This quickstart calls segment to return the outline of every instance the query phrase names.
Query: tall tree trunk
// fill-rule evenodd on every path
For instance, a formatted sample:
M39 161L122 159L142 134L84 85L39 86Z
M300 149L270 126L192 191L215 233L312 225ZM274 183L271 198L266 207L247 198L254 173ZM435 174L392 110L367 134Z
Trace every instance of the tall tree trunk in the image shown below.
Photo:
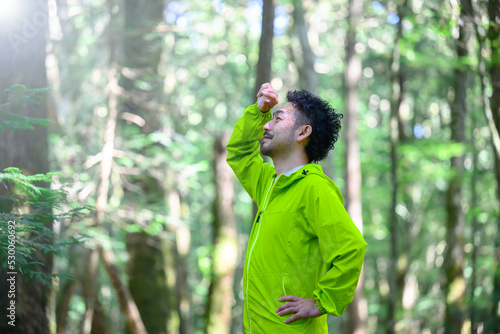
M99 246L99 250L103 264L111 280L113 286L117 294L120 305L121 308L126 320L128 330L133 334L147 334L147 332L135 302L132 297L126 285L122 281L119 274L119 271L115 263L113 252L109 249L105 249Z
M447 219L446 228L446 246L444 263L443 267L445 276L444 289L446 303L445 320L445 333L461 333L466 314L465 295L465 280L463 272L464 266L464 233L465 217L462 205L462 196L464 159L463 155L452 157L450 161L451 165L450 171L452 174L450 178L446 198ZM469 69L463 65L469 54L472 30L471 13L472 9L466 1L462 1L461 8L459 30L459 36L456 42L457 59L459 64L454 73L454 98L451 102L451 142L466 144L465 128L466 108L466 95L469 82Z
M407 4L406 0L398 6L398 15L400 19L397 26L397 30L392 54L391 73L392 90L390 124L390 146L392 191L391 204L389 223L390 243L390 263L388 277L389 288L390 286L387 320L387 327L386 332L391 334L395 332L395 325L396 321L395 316L399 298L401 295L402 287L400 283L402 275L398 266L398 260L401 255L398 245L398 220L396 210L398 199L399 188L398 167L398 147L400 142L404 137L400 115L400 110L404 97L404 92L405 79L399 49L399 43L403 36L402 21Z
M175 242L173 246L174 257L176 272L177 311L180 319L179 326L179 334L189 334L193 332L192 323L191 299L190 292L187 280L188 278L188 273L186 257L188 255L190 248L190 231L188 226L181 226L176 228L175 235Z
M350 0L348 14L348 27L345 51L346 65L346 69L344 77L344 83L346 107L345 116L345 140L346 144L345 159L345 178L346 182L345 193L345 203L346 209L356 225L362 233L363 229L361 190L361 175L360 152L359 141L357 132L358 114L358 88L362 70L362 65L360 59L355 52L356 36L356 29L361 18L362 0ZM367 306L367 302L363 292L364 280L364 270L362 270L353 301L348 309L349 317L347 324L347 333L361 334L366 333L368 313Z
M80 280L82 284L82 294L85 302L86 308L82 321L81 333L86 334L91 333L94 322L94 314L98 312L96 311L97 297L97 283L99 258L99 254L97 248L92 250L87 250L84 256L86 260L84 267L87 269L80 273Z
M487 33L487 37L490 43L491 59L489 70L490 77L490 81L492 85L492 92L490 102L492 118L495 126L491 127L495 160L494 166L497 190L497 207L500 207L500 146L498 133L500 133L500 26L498 23L500 19L500 7L497 1L488 1L488 13L490 20L490 24ZM494 284L494 289L492 294L491 323L486 325L486 333L500 333L500 253L500 215L497 215L497 235L495 239L495 251L494 259L495 263Z
M63 283L60 287L60 291L58 292L58 296L56 306L56 334L62 334L66 333L66 327L68 315L70 301L73 294L76 289L77 285L77 280L68 279L61 283Z
M274 26L275 9L274 0L263 0L262 15L262 28L259 43L259 55L256 72L256 79L253 92L255 93L251 97L255 99L261 85L271 80L271 65L273 50Z
M471 333L477 333L477 326L475 313L475 299L474 294L477 284L477 265L478 249L480 246L480 232L477 220L477 214L473 214L471 222L471 234L470 241L472 245L472 249L470 262L471 272L469 294L469 313L471 325L470 324ZM476 128L476 123L474 115L471 115L472 122L471 133L472 144L471 142L472 150L472 175L470 183L471 194L470 203L471 210L478 210L478 197L476 184L478 183L478 172L477 168L478 158L478 151L473 133Z
M163 0L143 1L125 0L123 4L125 38L120 41L120 49L124 52L117 57L120 65L120 84L125 101L121 108L130 119L142 119L139 124L141 133L147 135L161 129L161 123L158 118L160 103L153 103L161 99L163 86L157 69L161 58L163 40L159 34L155 32L155 27L163 22ZM145 233L132 233L126 236L127 250L130 254L127 268L127 272L130 278L129 287L131 295L135 301L147 330L151 333L167 333L170 316L167 279L165 271L164 245L159 237ZM157 180L145 169L139 176L130 182L152 197L162 198L164 191L161 180ZM124 189L124 198L134 198L135 194L131 191ZM135 84L139 81L147 83L149 88L140 88ZM147 155L146 146L139 153ZM145 286L144 282L149 280L151 284ZM132 210L139 208L132 204ZM137 123L130 126L137 127Z
M238 251L237 245L235 216L233 208L234 192L234 183L231 170L226 162L227 152L225 148L229 138L227 133L222 133L217 135L214 143L214 163L213 170L214 179L216 186L216 195L214 205L214 217L213 230L214 246L211 284L209 290L206 313L207 315L207 328L206 332L210 334L217 334L230 333L232 307L234 299L233 287L234 273Z
M500 95L500 53L500 26L496 24L490 24L486 38L490 44L490 50L485 44L485 38L480 35L477 21L473 19L474 27L478 44L478 72L482 95L481 105L491 134L491 139L494 156L494 171L496 183L497 196L496 200L498 208L500 206ZM494 264L496 269L493 274L493 288L491 310L484 329L485 333L500 333L500 316L498 315L500 299L500 241L498 240L500 235L500 216L497 216L497 238L495 238ZM475 273L479 239L477 228L476 218L474 215L472 225L472 241L474 246L471 260L472 274L470 288L470 306L471 328L473 333L477 329L474 308L474 292L476 285L476 277ZM491 22L496 22L500 17L500 7L493 0L488 3L488 14ZM473 155L473 165L472 198L473 203L476 196L476 190L474 184L476 172L475 166L477 165L477 150L474 146ZM486 91L486 84L488 80L486 71L489 71L493 94L488 98ZM471 17L475 19L476 15L471 0L466 0L468 5L471 9ZM486 62L483 55L491 53L491 61L488 69L486 67ZM476 207L472 202L470 207Z
M171 226L175 235L169 249L170 255L167 263L174 273L168 280L168 282L175 292L174 297L170 298L172 311L172 316L177 318L179 327L174 330L180 334L187 334L192 332L191 322L191 302L187 278L186 256L189 252L190 248L190 232L189 227L183 224L182 220L186 218L181 211L181 197L179 191L176 187L177 181L177 176L174 171L168 170L166 174L165 183L165 201L169 209L169 216L172 221Z
M294 0L294 9L293 13L294 23L294 28L298 36L302 51L302 64L298 64L299 76L302 88L307 90L316 95L319 81L318 75L314 69L314 61L315 57L309 42L308 33L309 30L305 18L305 12L303 7L302 0Z
M170 313L169 297L165 269L164 248L162 238L158 236L153 236L144 232L128 233L126 239L127 250L130 256L127 267L127 272L129 279L129 290L136 304L148 333L168 333L167 329Z
M24 2L16 16L12 18L13 22L19 29L11 32L10 37L3 35L0 56L0 68L2 72L0 82L0 95L7 88L16 83L25 85L29 88L37 88L48 87L45 62L46 56L46 40L48 28L48 10L46 1L31 0ZM7 325L6 309L5 305L9 304L7 278L3 270L0 274L0 298L1 312L0 333L21 333L25 334L49 332L49 312L50 286L25 278L19 271L16 277L16 316L15 327ZM47 127L35 126L34 130L13 130L5 129L0 132L0 151L2 155L0 159L0 171L7 167L19 167L26 175L49 172ZM47 100L45 95L41 100L39 105L21 106L16 112L23 115L39 118L47 118ZM53 259L51 254L37 251L34 260L44 264L38 266L40 271L48 274L52 272ZM1 196L11 196L15 190L0 187L0 207L8 213L11 208L11 202ZM52 221L47 221L46 227L52 229Z

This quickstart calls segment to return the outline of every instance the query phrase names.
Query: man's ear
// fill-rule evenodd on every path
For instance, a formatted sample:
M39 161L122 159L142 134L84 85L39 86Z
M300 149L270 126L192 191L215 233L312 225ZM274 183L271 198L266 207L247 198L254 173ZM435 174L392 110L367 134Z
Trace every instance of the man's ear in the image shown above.
M307 139L308 140L312 132L312 127L309 125L302 125L298 127L297 131L299 131L297 139L297 142L301 143L302 142Z

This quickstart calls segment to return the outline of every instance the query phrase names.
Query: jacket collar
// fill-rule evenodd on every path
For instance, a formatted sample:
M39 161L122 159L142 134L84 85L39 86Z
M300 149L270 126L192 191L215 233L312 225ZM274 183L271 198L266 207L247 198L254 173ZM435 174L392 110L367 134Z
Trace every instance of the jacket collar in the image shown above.
M325 177L322 167L319 165L310 163L300 168L296 171L288 175L283 174L277 179L275 187L273 192L271 196L271 199L277 195L280 191L290 186L294 183L300 180L313 174L319 175ZM276 173L273 177L274 178L276 177Z

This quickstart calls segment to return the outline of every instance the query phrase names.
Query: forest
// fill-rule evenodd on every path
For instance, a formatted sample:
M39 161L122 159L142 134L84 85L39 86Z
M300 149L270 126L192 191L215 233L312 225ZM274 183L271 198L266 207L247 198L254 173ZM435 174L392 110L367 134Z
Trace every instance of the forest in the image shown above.
M226 162L226 144L234 126L246 107L254 103L259 86L268 81L278 91L281 105L288 90L305 89L329 101L343 116L341 138L321 166L343 192L344 206L368 243L363 268L353 302L341 317L328 316L329 333L426 333L500 333L500 2L496 0L211 0L2 0L0 16L0 333L52 333L210 334L243 333L243 295L242 280L247 244L256 208Z

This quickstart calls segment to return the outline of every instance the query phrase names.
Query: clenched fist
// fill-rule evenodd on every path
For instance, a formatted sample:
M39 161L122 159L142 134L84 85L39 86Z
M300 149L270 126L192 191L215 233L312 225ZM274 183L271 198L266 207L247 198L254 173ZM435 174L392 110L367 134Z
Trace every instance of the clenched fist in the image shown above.
M264 83L261 87L257 95L257 102L258 108L261 112L265 113L272 109L275 105L279 103L278 96L273 87L268 83Z

